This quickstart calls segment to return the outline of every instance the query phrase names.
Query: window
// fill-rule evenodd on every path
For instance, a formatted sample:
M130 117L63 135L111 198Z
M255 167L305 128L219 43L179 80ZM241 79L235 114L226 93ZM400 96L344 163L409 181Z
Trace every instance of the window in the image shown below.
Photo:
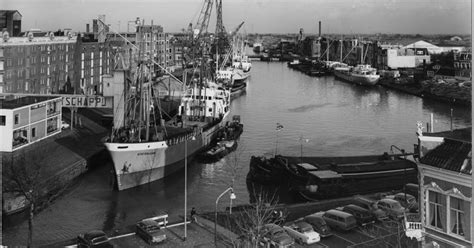
M462 236L464 236L464 229L465 225L464 220L464 211L463 200L454 197L450 197L450 229L451 233Z
M15 114L14 119L14 123L15 125L19 124L19 114Z
M429 215L428 221L427 219L429 225L436 228L443 229L443 221L445 218L445 211L442 204L441 199L442 201L442 196L440 193L432 191L428 191L429 193L429 207L428 211Z
M0 126L5 126L6 124L6 116L2 115L0 115Z
M36 135L36 128L32 128L32 137L34 138Z

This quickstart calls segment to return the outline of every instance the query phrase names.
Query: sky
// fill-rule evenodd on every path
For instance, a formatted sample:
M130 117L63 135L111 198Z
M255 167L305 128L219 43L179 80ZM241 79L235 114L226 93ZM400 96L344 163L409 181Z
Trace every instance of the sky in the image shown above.
M313 34L318 32L318 21L322 21L322 33L348 34L359 33L450 34L471 34L471 0L310 0L223 0L223 22L228 31L233 30L240 22L245 21L242 31L249 33L297 33L302 27L307 34ZM154 23L164 26L165 32L179 32L191 23L196 24L204 0L1 0L1 9L18 10L22 15L22 31L37 28L44 30L55 30L69 28L79 32L85 31L86 23L92 24L92 19L103 13L106 17L106 21L114 31L127 31L127 24L139 17L144 19L146 24ZM214 5L208 30L213 32L215 28L216 13Z

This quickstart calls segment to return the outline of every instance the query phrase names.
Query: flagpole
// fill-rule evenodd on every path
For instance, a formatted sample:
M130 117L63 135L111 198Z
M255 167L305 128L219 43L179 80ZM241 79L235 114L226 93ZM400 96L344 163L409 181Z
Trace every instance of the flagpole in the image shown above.
M278 155L277 154L278 139L278 134L279 130L276 130L276 138L275 151L274 156Z
M302 164L303 162L303 137L301 134L300 141L301 141L300 146L300 152L301 150L300 155L300 159Z

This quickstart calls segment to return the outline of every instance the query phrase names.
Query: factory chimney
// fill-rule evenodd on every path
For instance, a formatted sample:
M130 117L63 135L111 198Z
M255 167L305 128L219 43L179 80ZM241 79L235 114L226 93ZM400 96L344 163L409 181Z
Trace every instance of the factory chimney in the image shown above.
M319 37L321 37L321 21L319 21Z
M90 26L88 22L86 25L86 33L89 33L90 29Z

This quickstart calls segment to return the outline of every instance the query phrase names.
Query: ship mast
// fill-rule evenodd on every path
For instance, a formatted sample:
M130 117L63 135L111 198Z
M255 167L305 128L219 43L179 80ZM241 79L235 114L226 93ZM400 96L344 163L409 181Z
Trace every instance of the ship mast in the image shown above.
M139 51L138 64L139 62L139 72L138 76L139 82L139 89L140 93L139 104L139 113L138 132L138 140L141 141L141 135L143 111L143 62L142 58L143 54L142 50L143 46L143 32L142 34L143 27L143 23L142 21L140 26L138 34L140 38Z

